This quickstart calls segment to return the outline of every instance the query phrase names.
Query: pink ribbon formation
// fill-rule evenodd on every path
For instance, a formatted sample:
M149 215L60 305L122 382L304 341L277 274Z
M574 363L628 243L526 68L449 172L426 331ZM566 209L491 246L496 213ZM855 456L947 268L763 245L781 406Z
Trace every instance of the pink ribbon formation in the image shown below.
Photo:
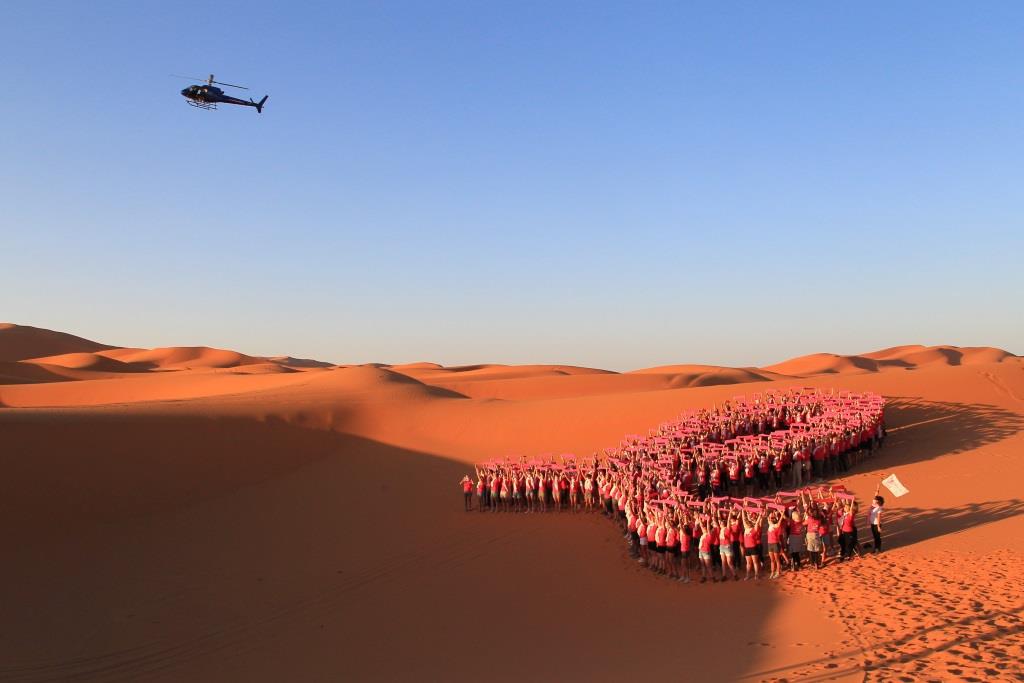
M628 503L680 508L706 509L709 501L719 510L732 507L759 513L766 508L784 510L807 493L817 500L853 500L843 486L806 486L782 491L781 476L797 468L805 475L786 479L790 483L806 478L810 484L811 463L815 460L814 477L834 470L845 454L881 437L884 427L885 398L870 392L859 393L813 388L798 388L735 397L711 408L687 410L675 420L662 423L646 435L627 434L617 447L581 460L573 454L494 460L477 465L477 491L493 487L505 495L545 496L544 486L569 494L593 504L602 500L623 511ZM760 497L728 495L746 487L759 483ZM773 494L764 496L765 480Z

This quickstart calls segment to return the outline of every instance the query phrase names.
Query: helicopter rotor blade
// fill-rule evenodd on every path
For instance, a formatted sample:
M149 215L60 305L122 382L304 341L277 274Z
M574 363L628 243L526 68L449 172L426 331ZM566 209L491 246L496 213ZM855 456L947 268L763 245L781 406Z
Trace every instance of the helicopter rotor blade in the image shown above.
M248 87L225 83L224 82L212 81L212 82L217 84L240 89L246 90L250 89Z
M205 81L205 78L193 77L172 74L169 76L173 77L180 78L188 80L197 81Z

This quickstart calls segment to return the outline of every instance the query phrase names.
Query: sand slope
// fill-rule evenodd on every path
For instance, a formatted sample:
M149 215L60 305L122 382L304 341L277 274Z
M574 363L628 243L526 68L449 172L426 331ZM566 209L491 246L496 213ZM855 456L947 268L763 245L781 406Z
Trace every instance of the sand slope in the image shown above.
M111 347L76 336L35 327L18 325L10 323L0 323L0 361L15 361L38 357L69 353L102 351Z
M0 385L43 382L109 379L112 373L185 371L235 368L243 374L275 374L332 368L333 364L315 360L285 356L264 357L252 356L235 351L202 346L194 347L178 346L149 349L111 346L68 334L34 327L0 323ZM16 361L33 367L14 366Z
M920 361L914 371L853 371L742 384L672 387L675 378L722 372L712 367L621 374L575 371L566 366L446 368L374 365L278 372L267 361L213 368L230 357L196 348L180 356L173 352L102 355L122 363L141 357L166 368L89 379L0 386L0 462L8 485L0 501L0 528L8 547L0 578L9 587L0 629L0 680L478 680L485 669L489 680L632 680L641 652L647 675L671 680L1010 680L1024 674L1020 576L1022 558L1024 449L1024 363L1018 358L964 351L960 364ZM885 533L891 548L884 556L764 585L684 586L655 578L629 561L614 529L601 518L583 515L490 515L462 513L457 481L475 462L506 454L589 453L695 406L706 406L752 389L793 384L878 391L889 397L890 440L880 456L842 480L865 501L882 475L897 472L912 494L891 504ZM47 373L58 364L6 363L26 372ZM922 347L891 352L896 361L929 350Z
M968 365L998 362L1017 357L1007 351L991 347L966 347L944 346L926 347L917 345L895 347L859 355L842 355L822 353L798 357L774 365L766 366L764 370L791 376L807 376L856 372L876 372L895 369L915 369L938 365Z
M99 372L123 372L144 371L149 368L149 364L128 362L105 356L101 353L77 352L39 358L34 358L21 361L45 367L57 367L72 370L87 370Z

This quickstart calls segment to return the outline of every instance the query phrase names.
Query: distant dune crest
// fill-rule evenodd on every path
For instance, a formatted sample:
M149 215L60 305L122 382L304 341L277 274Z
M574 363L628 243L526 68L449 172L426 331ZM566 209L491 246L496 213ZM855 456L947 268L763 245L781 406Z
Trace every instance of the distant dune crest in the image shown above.
M999 362L1016 356L1004 350L991 347L969 347L908 345L857 355L840 355L824 353L812 354L791 359L774 365L766 366L764 370L795 377L803 377L824 374L839 374L855 372L877 372L895 369L914 369L931 366L952 366Z
M361 391L392 385L434 387L443 395L488 398L560 397L592 393L611 393L752 383L827 375L884 372L933 367L999 363L1017 356L999 348L904 345L856 355L810 354L760 368L686 364L651 367L624 373L570 365L522 365L482 364L446 367L429 361L394 365L374 363L357 366L337 366L326 362L288 356L257 357L230 350L201 346L181 346L147 349L111 346L66 333L0 322L0 384L19 384L112 378L130 373L222 372L237 375L284 375L338 368L332 382L343 384L347 390Z

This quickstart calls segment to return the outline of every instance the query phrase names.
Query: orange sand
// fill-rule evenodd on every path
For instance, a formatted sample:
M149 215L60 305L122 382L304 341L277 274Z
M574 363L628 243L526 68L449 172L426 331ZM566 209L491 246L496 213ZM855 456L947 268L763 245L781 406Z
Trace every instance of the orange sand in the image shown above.
M0 529L5 539L3 628L0 632L0 680L239 680L632 680L640 672L666 680L1005 680L1021 677L1024 549L1020 483L1024 478L1024 361L997 349L901 347L852 357L817 354L761 369L673 366L621 374L568 366L330 366L302 359L257 357L206 348L120 349L36 328L0 326L0 413L4 491L0 499ZM473 462L504 455L595 451L674 416L682 409L761 390L769 383L878 391L889 398L890 439L879 457L842 480L866 502L880 476L896 471L912 494L889 503L886 555L762 585L684 586L657 578L629 561L614 527L598 516L464 514L457 483Z

